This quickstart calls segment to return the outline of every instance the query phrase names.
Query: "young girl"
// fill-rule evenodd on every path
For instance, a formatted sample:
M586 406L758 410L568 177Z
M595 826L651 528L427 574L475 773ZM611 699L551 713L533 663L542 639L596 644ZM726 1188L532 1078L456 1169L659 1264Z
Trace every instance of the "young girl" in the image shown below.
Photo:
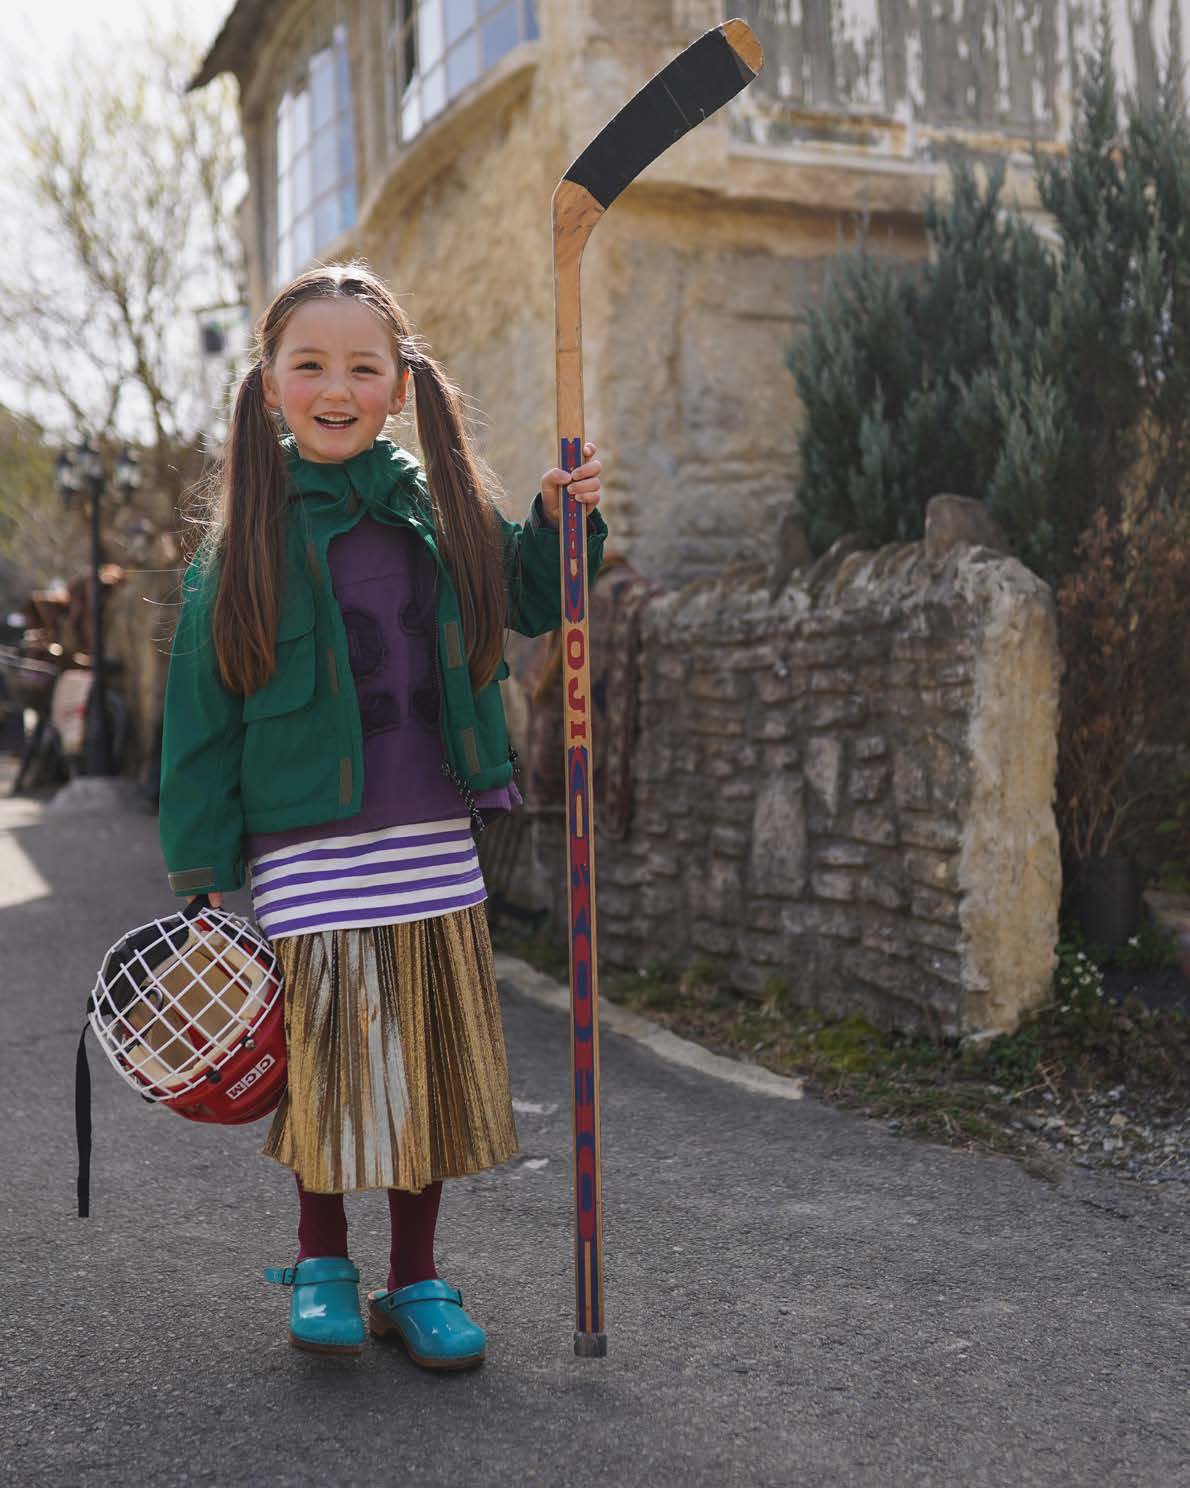
M296 1173L299 1209L297 1262L265 1276L291 1289L290 1340L305 1349L358 1354L365 1336L341 1196L348 1190L387 1189L393 1234L387 1285L368 1297L373 1332L394 1333L421 1366L465 1369L482 1361L486 1336L435 1269L432 1246L443 1180L502 1164L518 1147L473 830L483 814L519 805L499 688L505 627L535 636L560 624L558 520L563 470L547 470L523 527L505 520L491 503L464 432L457 396L381 281L359 263L309 271L278 294L258 325L258 354L238 393L229 432L218 513L187 576L167 684L160 807L161 842L175 893L219 898L251 874L254 911L284 971L289 1081L263 1150ZM606 528L598 511L601 466L589 444L570 488L586 509L592 574L599 565ZM387 419L404 407L411 377L426 469L382 435Z

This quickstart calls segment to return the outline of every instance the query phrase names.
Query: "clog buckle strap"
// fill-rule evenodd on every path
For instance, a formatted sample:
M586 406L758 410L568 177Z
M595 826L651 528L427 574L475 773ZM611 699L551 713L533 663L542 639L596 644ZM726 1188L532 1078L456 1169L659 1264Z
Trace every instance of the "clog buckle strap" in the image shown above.
M292 1266L264 1268L264 1277L267 1282L283 1286L298 1287L339 1281L359 1283L359 1271L348 1258L331 1257L323 1258L309 1258Z
M412 1288L400 1288L374 1295L370 1298L376 1305L391 1315L400 1309L428 1301L443 1301L452 1303L462 1308L463 1292L440 1279L435 1281L416 1284L418 1295L401 1298L401 1292L412 1290Z

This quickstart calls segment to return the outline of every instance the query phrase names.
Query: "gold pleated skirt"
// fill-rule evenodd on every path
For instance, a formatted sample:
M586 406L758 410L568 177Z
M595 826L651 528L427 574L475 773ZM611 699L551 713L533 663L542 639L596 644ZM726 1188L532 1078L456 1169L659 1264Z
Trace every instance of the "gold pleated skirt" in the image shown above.
M263 1151L296 1172L308 1192L333 1193L378 1188L418 1191L434 1181L493 1168L516 1154L517 1141L490 940L482 904L441 916L394 925L281 937L272 945L284 975L289 1088L276 1112Z

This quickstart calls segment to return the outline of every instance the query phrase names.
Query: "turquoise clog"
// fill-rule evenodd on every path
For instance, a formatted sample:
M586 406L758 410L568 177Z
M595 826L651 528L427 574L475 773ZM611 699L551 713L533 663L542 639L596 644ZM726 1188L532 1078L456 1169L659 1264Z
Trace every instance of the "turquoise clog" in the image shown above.
M266 1281L292 1288L289 1337L294 1346L315 1352L341 1354L358 1354L362 1352L365 1334L358 1293L359 1272L350 1260L343 1257L313 1257L301 1261L294 1267L265 1268Z
M395 1333L413 1361L424 1368L436 1370L464 1370L483 1363L486 1344L485 1332L462 1308L462 1293L440 1279L419 1282L390 1291L380 1290L369 1293L369 1327L378 1338Z

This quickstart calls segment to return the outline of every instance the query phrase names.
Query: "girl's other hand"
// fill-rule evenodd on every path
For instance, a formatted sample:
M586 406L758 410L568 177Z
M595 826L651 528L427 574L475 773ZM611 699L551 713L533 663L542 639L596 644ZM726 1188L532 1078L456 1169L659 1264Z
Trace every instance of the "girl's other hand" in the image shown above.
M572 496L589 512L597 506L601 495L600 475L603 463L593 458L597 447L591 442L583 446L584 463L569 474L558 468L545 472L540 481L543 505L547 519L555 527L560 527L561 489L569 484Z
M223 898L223 892L214 891L205 895L209 902L211 908L218 909L222 908ZM188 905L194 902L194 900L201 896L193 895L188 897L187 902Z

